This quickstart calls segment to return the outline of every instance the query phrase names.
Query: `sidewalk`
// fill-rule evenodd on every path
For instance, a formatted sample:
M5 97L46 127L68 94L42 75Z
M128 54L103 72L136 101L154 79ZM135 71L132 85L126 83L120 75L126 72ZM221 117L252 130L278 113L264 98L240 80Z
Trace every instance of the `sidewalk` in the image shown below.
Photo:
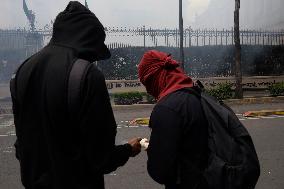
M284 96L281 96L277 97L246 97L243 99L232 99L224 100L224 102L230 106L252 105L256 105L267 104L265 105L271 104L275 104L280 103L278 104L283 104L283 108L278 106L278 107L271 109L269 108L264 110L260 110L254 111L256 109L250 109L253 111L247 112L244 114L247 116L256 116L271 115L275 114L280 115L284 115ZM114 105L112 106L114 111L125 111L141 109L145 110L146 109L152 110L155 105L156 104L134 104L132 105ZM12 105L11 101L6 99L0 99L0 114L7 114L12 113L11 107Z
M277 97L246 97L242 99L232 99L224 100L225 103L229 105L235 105L254 104L258 104L277 103L284 103L284 96L279 96ZM154 104L134 104L132 105L115 105L111 106L116 110L121 109L127 109L152 108L156 105Z

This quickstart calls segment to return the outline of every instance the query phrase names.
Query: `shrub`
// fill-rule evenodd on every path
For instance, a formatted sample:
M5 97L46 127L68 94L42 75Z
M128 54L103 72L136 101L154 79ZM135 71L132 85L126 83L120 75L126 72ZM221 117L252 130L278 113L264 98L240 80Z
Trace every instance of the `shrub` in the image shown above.
M142 101L143 99L143 97L141 93L139 92L126 92L124 93L118 93L114 94L114 100L115 104L120 105L127 105L136 104Z
M147 93L145 93L147 102L151 104L155 104L157 101L153 96Z
M277 96L284 95L284 82L279 82L281 83L277 83L270 86L268 88L269 91L272 96Z
M222 100L232 98L233 95L231 87L232 87L232 84L228 83L224 83L222 84L218 84L216 88L206 90L206 93L218 99L218 100Z

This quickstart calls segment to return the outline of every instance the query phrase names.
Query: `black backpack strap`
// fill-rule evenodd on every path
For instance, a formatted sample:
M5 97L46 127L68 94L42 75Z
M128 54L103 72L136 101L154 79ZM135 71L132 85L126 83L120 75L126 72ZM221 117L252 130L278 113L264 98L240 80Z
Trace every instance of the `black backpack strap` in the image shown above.
M79 60L75 61L73 65L69 76L68 87L68 107L70 118L75 118L78 116L75 116L78 111L80 107L80 102L82 83L85 79L86 75L88 69L91 64L90 62L82 59L77 59Z
M186 88L182 89L185 90L191 94L192 94L199 98L200 100L201 96L201 92L199 88L195 86Z
M20 77L21 83L21 87L20 85L18 90L17 84L18 76L21 69L28 61L31 58L29 58L23 62L17 69L13 74L10 81L10 91L13 102L13 107L15 107L14 105L19 102L21 102L22 99L18 99L21 97L24 98L24 94L25 96L27 86L32 73L34 69L36 64L35 63L31 65L29 69L24 73L22 73Z

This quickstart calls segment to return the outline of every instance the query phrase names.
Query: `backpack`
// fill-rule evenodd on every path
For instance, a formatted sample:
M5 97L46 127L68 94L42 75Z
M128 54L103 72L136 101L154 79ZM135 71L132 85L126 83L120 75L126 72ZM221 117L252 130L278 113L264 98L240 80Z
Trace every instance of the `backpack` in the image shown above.
M77 59L73 64L70 73L68 83L68 91L67 95L68 101L68 105L69 117L75 121L77 117L77 111L80 106L80 95L83 82L86 76L87 71L92 63L82 59ZM10 82L10 89L11 95L15 102L21 100L17 98L18 94L22 94L20 95L24 97L30 76L36 64L33 64L31 68L22 81L21 80L22 84L18 90L16 85L17 79L16 80L17 74L21 68L29 59L27 59L17 70L13 75ZM13 109L14 113L18 110Z
M207 95L204 91L191 88L187 88L190 92L190 93L195 95L200 99L202 108L207 119L208 123L208 165L206 169L202 173L207 182L210 189L254 189L260 174L260 166L254 145L252 139L247 130L235 114L231 108L230 108L221 101L216 100L214 97Z

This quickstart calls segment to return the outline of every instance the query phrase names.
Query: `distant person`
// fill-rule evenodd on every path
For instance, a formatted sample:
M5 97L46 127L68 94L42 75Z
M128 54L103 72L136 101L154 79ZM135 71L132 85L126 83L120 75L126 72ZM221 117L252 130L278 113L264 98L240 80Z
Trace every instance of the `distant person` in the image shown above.
M158 101L154 108L150 118L150 128L152 129L149 146L147 151L148 157L147 167L149 175L157 182L164 185L166 189L207 189L207 184L201 173L207 166L208 155L207 146L208 130L207 132L208 125L199 99L194 95L189 93L186 89L194 86L191 78L185 75L177 62L168 54L153 50L145 53L138 67L138 71L140 80L145 87L148 93L155 97Z
M49 44L22 64L11 81L11 88L15 126L17 138L16 146L16 156L19 160L21 169L21 179L25 188L30 189L104 189L104 175L113 171L127 162L129 158L137 155L141 151L140 138L131 139L126 145L115 145L116 125L106 85L104 76L92 62L109 58L110 52L104 43L105 37L104 27L93 13L76 1L71 1L65 10L58 15L53 26L53 35ZM82 69L78 62L86 63L85 77L69 77L75 63L81 70ZM81 83L78 96L71 98L69 92L73 93L72 88L76 82ZM74 113L70 107L75 107L71 104L78 104L77 108Z

